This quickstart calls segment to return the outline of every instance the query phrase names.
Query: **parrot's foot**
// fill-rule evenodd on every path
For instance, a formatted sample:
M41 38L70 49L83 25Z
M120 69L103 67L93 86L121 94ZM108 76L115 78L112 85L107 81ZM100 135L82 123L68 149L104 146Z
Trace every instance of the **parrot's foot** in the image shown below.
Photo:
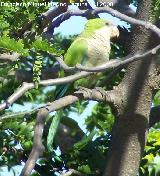
M82 93L84 97L90 97L91 93L92 95L92 90L89 89L81 86L79 86L75 89L78 89L77 93Z
M106 91L101 87L95 87L94 89L99 92L100 92L103 98L107 97L106 96Z

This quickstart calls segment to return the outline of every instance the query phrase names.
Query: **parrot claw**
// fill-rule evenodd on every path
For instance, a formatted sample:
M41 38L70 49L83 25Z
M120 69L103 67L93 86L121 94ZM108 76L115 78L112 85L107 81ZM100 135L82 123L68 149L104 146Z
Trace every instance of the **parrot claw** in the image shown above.
M99 92L100 92L103 98L107 97L106 96L106 91L101 87L95 87L94 89Z

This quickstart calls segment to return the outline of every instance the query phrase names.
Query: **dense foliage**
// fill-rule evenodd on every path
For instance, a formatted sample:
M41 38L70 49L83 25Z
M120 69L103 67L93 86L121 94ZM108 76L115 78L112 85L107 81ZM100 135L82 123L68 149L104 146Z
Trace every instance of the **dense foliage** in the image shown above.
M55 90L55 86L45 87L39 86L39 82L42 77L42 70L48 68L59 68L57 61L48 54L53 54L57 56L63 55L74 39L75 36L66 37L59 34L53 34L50 40L45 39L39 18L41 14L48 10L46 6L37 6L36 8L32 6L20 7L16 7L0 6L0 53L9 53L7 54L17 53L21 55L18 59L12 62L4 61L0 63L0 99L2 103L6 99L23 83L19 79L15 77L15 73L21 70L33 73L32 81L36 84L35 89L25 93L16 103L19 107L32 105L32 109L24 112L14 107L6 110L0 113L0 167L7 166L9 171L14 166L20 165L26 161L32 148L36 114L35 108L49 102L54 101ZM60 123L70 129L70 138L74 140L72 147L66 148L62 142L65 136L57 136L51 148L47 147L49 129L52 119L56 118L55 113L50 115L47 119L43 137L43 143L45 147L45 151L37 163L33 174L34 176L43 174L48 175L57 175L71 168L81 172L87 175L98 175L104 170L105 157L109 147L112 136L112 129L115 119L114 114L110 106L102 103L97 103L89 113L90 101L78 102L62 110L63 116ZM160 174L160 137L159 124L149 129L148 141L145 150L145 154L141 162L139 173L140 176L151 176ZM106 90L109 90L119 83L123 77L125 70L123 70L118 74L108 84L104 86L105 79L108 72L104 72L98 85L103 85ZM113 42L111 57L121 57L125 55L125 49L117 43ZM86 135L78 125L79 117L84 118ZM160 105L160 94L158 91L153 101L154 106ZM70 118L73 113L77 120ZM35 2L44 2L40 0L32 0ZM68 93L73 92L72 87ZM63 152L58 151L59 147ZM158 3L155 8L159 7ZM56 77L60 72L55 75ZM89 111L86 113L83 111ZM25 2L25 0L20 1ZM26 31L26 26L28 26Z

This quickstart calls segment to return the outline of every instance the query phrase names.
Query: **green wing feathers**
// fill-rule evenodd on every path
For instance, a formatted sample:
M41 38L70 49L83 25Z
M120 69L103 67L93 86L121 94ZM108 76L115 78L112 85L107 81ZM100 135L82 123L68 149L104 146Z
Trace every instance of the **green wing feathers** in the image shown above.
M74 66L78 63L81 63L82 61L86 56L88 48L87 45L87 41L83 38L77 38L71 45L67 51L67 52L64 57L64 60L66 64L70 66Z

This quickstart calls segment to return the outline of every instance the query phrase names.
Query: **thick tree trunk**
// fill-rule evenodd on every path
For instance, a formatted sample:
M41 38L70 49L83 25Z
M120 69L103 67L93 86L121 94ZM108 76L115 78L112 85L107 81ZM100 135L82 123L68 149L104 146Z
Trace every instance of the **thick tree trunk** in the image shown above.
M115 125L113 129L113 137L110 149L107 163L105 171L103 176L134 176L138 173L139 163L141 159L143 153L146 140L146 133L148 126L149 117L152 98L151 82L151 78L156 71L153 62L153 58L149 58L142 61L135 62L129 65L126 73L124 78L118 88L122 93L121 97L123 99L121 104L119 107L119 116ZM133 54L140 50L142 51L148 48L151 38L151 33L142 27L136 26L133 32L133 36L131 46L131 53ZM141 0L139 3L137 13L137 18L142 20L149 21L152 13L152 0Z

